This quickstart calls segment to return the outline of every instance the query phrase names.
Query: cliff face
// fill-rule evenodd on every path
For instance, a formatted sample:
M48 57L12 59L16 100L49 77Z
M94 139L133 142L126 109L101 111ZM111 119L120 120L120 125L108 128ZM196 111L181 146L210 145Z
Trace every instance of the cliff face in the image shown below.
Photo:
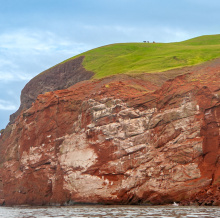
M36 99L39 94L41 94L52 91L65 89L81 81L90 79L94 74L93 72L90 72L84 69L82 62L85 57L81 56L79 58L73 59L61 64L55 66L43 72L34 78L29 82L26 85L23 89L21 93L21 103L20 107L17 112L16 112L10 116L10 123L14 123L15 120L22 110L25 110L31 107L32 104Z
M215 63L191 73L177 77L164 83L160 88L137 79L124 79L123 81L107 79L96 81L86 81L76 84L68 89L51 92L39 95L31 107L20 114L13 124L7 127L0 139L0 197L6 205L22 204L43 205L69 204L76 202L120 204L136 204L143 203L162 204L181 201L185 204L195 202L199 204L220 205L220 156L220 63Z

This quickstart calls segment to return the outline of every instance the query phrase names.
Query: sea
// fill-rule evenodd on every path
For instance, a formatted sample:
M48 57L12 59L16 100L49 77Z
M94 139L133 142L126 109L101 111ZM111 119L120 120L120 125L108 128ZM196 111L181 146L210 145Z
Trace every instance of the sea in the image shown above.
M76 206L48 207L34 207L26 206L4 207L0 207L0 218L41 218L54 217L58 218L93 217L103 218L106 217L129 217L158 218L193 218L213 218L220 217L220 207L216 207L186 206L127 206L120 206L86 205L74 205Z

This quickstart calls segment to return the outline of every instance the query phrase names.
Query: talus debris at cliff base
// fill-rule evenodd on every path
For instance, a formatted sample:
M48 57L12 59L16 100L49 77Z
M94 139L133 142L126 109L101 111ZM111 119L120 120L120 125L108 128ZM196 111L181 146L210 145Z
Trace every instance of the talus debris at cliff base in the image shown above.
M213 205L220 205L220 162L219 158L220 150L220 64L215 63L191 73L179 76L164 83L162 87L157 87L150 84L145 85L141 79L129 78L121 80L107 78L102 80L80 82L67 89L49 92L39 95L36 100L30 108L22 111L13 124L7 127L0 139L0 200L6 205L20 205L24 204L37 205L64 205L70 202L99 203L106 204L165 204L175 202L184 202L184 204Z

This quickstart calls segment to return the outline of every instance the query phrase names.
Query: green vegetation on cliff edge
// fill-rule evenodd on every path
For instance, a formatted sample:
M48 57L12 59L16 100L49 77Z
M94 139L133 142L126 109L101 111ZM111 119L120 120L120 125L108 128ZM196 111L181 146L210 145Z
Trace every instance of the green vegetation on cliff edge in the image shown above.
M126 73L128 74L145 73L162 72L171 69L194 65L220 57L220 35L208 35L187 40L182 42L168 43L122 43L109 45L93 49L71 58L65 61L84 55L85 57L83 65L86 69L95 73L94 78L101 78L112 75Z

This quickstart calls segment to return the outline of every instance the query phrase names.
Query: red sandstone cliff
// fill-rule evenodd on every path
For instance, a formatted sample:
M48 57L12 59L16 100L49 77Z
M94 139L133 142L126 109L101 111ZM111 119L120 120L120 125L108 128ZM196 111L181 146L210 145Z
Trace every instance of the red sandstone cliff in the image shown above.
M142 203L163 204L181 201L185 204L193 203L213 205L220 205L220 148L220 61L216 60L205 65L192 68L190 73L180 76L166 82L160 87L152 83L126 77L122 80L108 78L97 81L86 81L78 83L68 89L50 92L39 95L33 105L28 109L22 111L13 124L7 127L0 139L0 202L9 205L21 204L42 205L66 204L76 202L119 204L138 204Z
M21 112L23 110L30 108L32 104L36 99L39 94L43 94L50 91L59 90L65 89L81 81L87 80L91 78L95 73L88 71L82 66L82 62L85 56L80 56L80 57L73 59L63 63L61 63L43 72L35 77L30 81L26 85L23 89L21 93L21 104L19 109L15 113L10 116L10 123L14 123L14 122L17 117Z

